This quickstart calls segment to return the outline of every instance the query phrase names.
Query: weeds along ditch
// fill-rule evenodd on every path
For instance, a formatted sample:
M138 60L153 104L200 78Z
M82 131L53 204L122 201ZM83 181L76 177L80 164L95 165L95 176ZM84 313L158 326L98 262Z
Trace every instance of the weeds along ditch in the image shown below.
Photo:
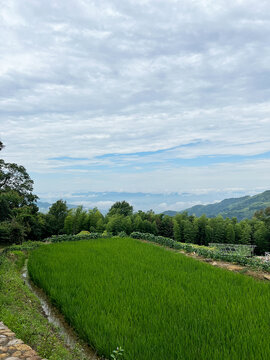
M28 264L29 274L36 285L44 289L54 303L62 312L70 324L74 327L81 338L85 340L101 354L109 358L111 351L120 345L124 350L123 359L136 360L164 359L169 360L194 360L203 359L266 360L270 358L270 287L268 283L263 282L205 264L177 253L129 238L108 238L59 243L43 246L31 252Z

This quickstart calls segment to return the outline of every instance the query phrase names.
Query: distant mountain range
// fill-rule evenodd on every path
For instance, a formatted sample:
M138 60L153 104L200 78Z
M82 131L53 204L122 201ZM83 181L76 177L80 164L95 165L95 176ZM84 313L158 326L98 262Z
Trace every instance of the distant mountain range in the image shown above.
M198 195L186 193L178 194L177 193L163 194L133 193L88 193L72 194L72 202L76 201L76 205L70 203L70 199L66 198L68 208L75 208L81 204L87 209L96 207L105 215L110 207L114 202L125 200L134 206L134 211L141 209L145 211L153 208L157 214L161 212L167 215L173 216L181 212L186 211L191 215L201 216L203 214L209 217L214 217L220 214L224 217L235 217L239 220L246 218L251 218L256 210L262 209L270 206L270 190L261 193L253 196L247 196L237 197L238 193L235 197L230 197L223 200L212 203L215 199L219 200L214 194L206 195ZM41 212L47 213L52 203L45 201L38 201L37 204ZM171 207L180 209L177 211L170 210L162 211L161 206L166 209ZM208 205L196 205L188 208L191 204L202 203L211 203ZM223 193L218 195L224 199L229 194Z
M237 198L232 198L226 199L216 203L207 205L196 205L189 208L183 211L187 211L189 215L194 215L198 217L204 214L208 217L214 217L220 214L224 217L228 217L230 218L235 217L239 220L246 218L251 218L257 210L263 209L270 206L270 190L261 193L253 196L245 196ZM170 216L175 215L180 212L167 210L163 213Z

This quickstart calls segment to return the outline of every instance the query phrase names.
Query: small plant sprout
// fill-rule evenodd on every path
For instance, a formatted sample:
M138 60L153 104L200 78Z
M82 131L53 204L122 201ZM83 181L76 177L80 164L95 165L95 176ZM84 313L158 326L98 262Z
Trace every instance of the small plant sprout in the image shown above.
M123 356L124 350L123 348L120 347L122 346L118 347L117 346L116 350L113 350L111 356L111 357L113 360L117 360L120 359L121 356Z

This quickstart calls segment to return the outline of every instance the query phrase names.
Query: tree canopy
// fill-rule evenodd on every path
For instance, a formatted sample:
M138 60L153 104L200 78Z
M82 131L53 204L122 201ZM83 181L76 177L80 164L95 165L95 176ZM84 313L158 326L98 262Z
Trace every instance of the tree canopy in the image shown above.
M38 239L42 237L42 217L38 212L38 208L35 203L37 196L33 194L33 181L28 174L24 167L15 163L6 163L4 160L0 159L0 242L11 243L15 243L22 242L25 238L34 239ZM0 150L3 150L3 143L0 141Z
M124 201L119 201L115 203L114 203L109 210L108 214L107 214L108 216L119 215L127 216L132 215L133 211L133 208L128 202Z
M24 167L15 163L6 163L4 160L0 159L0 191L8 192L9 191L16 191L19 195L23 197L25 205L33 202L37 199L37 195L33 195L33 181L28 174Z

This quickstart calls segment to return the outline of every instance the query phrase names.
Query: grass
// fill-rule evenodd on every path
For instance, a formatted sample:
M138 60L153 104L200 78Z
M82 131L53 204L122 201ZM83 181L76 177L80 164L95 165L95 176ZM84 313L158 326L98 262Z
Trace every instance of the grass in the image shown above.
M10 245L0 244L0 253L7 247Z
M1 256L0 267L0 321L3 321L11 330L15 332L16 336L36 350L40 355L49 360L78 360L84 358L77 349L73 350L67 349L57 329L48 323L47 319L42 315L40 302L24 283L21 277L21 270L24 264L27 254L22 251L16 250Z
M35 283L46 291L81 337L98 350L99 354L109 355L119 345L125 349L123 359L136 360L154 360L158 359L175 360L227 360L266 360L270 358L270 289L269 284L205 264L177 253L168 251L150 244L127 238L115 238L53 244L34 250L31 254L28 265L30 274Z

